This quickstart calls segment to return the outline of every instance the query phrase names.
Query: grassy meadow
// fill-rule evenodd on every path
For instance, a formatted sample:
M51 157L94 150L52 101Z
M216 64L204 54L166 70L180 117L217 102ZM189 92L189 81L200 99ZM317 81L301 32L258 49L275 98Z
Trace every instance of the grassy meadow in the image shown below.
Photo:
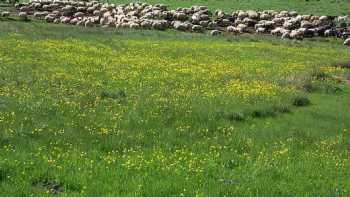
M336 39L308 39L304 41L282 41L276 38L259 36L225 36L212 37L205 35L174 32L88 28L30 22L0 21L0 196L243 196L350 196L350 70L339 65L347 66L350 61L350 51Z

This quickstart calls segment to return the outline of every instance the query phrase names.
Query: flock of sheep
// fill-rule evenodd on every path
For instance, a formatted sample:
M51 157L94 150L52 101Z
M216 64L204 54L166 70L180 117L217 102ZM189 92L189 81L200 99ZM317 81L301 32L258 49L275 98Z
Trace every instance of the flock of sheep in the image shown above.
M104 27L129 28L138 28L163 30L171 28L181 31L186 31L199 32L210 31L210 35L216 35L223 32L236 33L247 33L270 34L284 38L297 39L303 39L304 37L325 36L323 37L336 36L344 39L344 45L350 46L350 32L347 25L348 20L346 16L333 17L329 16L301 15L294 11L278 11L269 10L257 12L258 11L243 11L241 10L230 13L218 10L213 13L205 6L193 6L189 8L178 8L175 10L170 10L163 4L150 5L145 3L132 3L125 5L118 5L98 2L98 1L85 2L54 0L38 0L27 3L22 3L14 5L19 12L18 15L21 20L28 20L29 15L39 19L43 19L47 22L54 23L62 23L74 25L89 26L100 25ZM10 14L5 12L0 15L5 16Z

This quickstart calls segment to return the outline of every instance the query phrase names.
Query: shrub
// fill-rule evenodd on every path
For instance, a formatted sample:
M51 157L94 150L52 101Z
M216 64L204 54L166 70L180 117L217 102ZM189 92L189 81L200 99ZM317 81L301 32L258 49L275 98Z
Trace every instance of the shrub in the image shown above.
M302 85L302 90L306 92L310 92L309 93L316 91L314 90L317 90L317 86L316 88L315 85L310 81L306 82L306 83Z
M304 95L299 95L295 97L293 101L293 105L296 106L300 107L310 105L308 104L312 104L311 103L308 97Z
M253 116L251 117L258 118L262 118L271 117L276 115L276 111L275 110L271 108L266 108L268 109L257 109L253 111L251 115Z

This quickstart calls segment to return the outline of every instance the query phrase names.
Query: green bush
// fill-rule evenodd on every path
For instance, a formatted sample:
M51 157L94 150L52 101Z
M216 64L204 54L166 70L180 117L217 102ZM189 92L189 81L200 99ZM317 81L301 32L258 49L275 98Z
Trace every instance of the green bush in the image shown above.
M295 97L293 101L293 105L299 107L306 106L311 104L311 102L307 96L303 95L299 95Z

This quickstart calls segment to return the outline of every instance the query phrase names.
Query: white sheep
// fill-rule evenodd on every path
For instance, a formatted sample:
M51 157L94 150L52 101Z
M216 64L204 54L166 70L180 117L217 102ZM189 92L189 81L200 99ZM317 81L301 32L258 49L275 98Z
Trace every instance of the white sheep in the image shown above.
M350 38L348 38L344 41L343 45L348 46L350 46Z

